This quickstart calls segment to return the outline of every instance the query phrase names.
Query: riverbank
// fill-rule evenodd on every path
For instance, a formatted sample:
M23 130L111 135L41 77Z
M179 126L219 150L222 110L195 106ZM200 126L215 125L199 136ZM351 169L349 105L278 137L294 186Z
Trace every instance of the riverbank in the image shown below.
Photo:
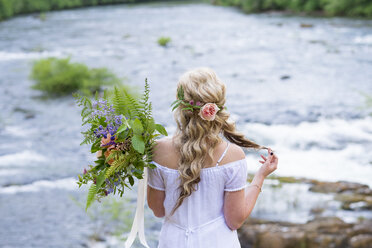
M275 0L212 0L212 4L227 6L235 6L247 13L255 13L271 11L281 11L281 12L299 15L324 16L330 16L328 17L338 16L353 17L372 18L372 2L367 0L363 1L356 1L348 0L350 1L328 0L305 0L301 1L293 0L283 0L281 1Z
M153 0L77 0L73 1L57 0L52 1L46 0L16 0L12 1L6 0L0 0L0 21L19 15L24 14L37 13L41 13L58 10L78 8L84 7L104 5L108 5L129 3L134 3L157 2ZM162 0L163 2L172 1L178 1L176 0Z
M232 6L240 8L246 13L257 13L271 11L279 11L283 13L298 15L321 16L341 16L357 18L372 18L372 2L367 0L359 2L354 1L320 0L307 0L303 1L289 0L280 1L264 0L203 0L202 2L208 2L212 4L226 6ZM16 0L12 1L4 0L0 0L0 21L5 20L18 15L34 13L40 13L40 18L44 19L45 12L59 10L103 5L124 4L154 2L161 2L158 0L78 0L72 1L56 0L52 1L44 0ZM162 2L186 2L185 0L162 0ZM191 0L187 2L195 2Z

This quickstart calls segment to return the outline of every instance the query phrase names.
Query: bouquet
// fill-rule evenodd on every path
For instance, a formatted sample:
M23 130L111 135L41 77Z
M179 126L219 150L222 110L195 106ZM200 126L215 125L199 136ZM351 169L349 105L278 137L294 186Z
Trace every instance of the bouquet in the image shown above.
M78 175L78 182L79 188L84 184L92 183L89 189L86 204L86 211L95 200L99 201L110 194L116 194L123 195L125 187L130 189L134 184L135 178L139 179L143 179L144 171L146 167L154 168L155 164L148 163L152 161L152 152L155 138L161 135L168 135L165 129L161 124L156 124L152 116L152 106L149 100L149 85L146 78L144 92L141 97L137 98L126 89L115 87L110 95L106 89L102 98L99 98L97 92L94 101L85 96L74 94L78 105L83 107L81 113L83 125L87 130L82 132L84 139L81 145L86 144L92 145L90 151L97 154L97 158L89 168L84 170L82 175Z

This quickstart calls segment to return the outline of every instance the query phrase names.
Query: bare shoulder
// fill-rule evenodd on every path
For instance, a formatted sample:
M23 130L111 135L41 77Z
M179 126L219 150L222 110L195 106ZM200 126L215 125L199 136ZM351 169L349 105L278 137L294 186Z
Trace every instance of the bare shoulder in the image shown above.
M239 146L235 144L231 143L227 153L226 154L224 161L224 163L227 163L235 161L244 159L245 158L245 154L243 149Z
M170 148L168 147L172 145L172 141L171 137L165 137L155 140L154 152L163 152L161 151L168 148Z
M160 139L157 139L155 142L153 153L153 160L161 164L167 164L169 157L174 153L174 149L171 137L164 137Z

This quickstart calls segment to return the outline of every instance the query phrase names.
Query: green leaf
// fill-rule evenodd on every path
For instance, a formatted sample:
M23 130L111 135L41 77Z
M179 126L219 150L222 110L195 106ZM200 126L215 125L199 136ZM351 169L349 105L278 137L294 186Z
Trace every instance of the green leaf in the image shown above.
M97 188L98 189L100 188L102 184L105 179L106 168L105 170L104 168L104 171L103 169L97 178L96 182Z
M154 132L155 128L155 122L153 118L150 118L148 121L147 132L151 134Z
M135 134L132 138L132 147L137 151L142 154L144 153L145 148L145 144L143 140L143 137L140 135Z
M127 122L124 123L117 129L116 134L122 133L122 132L126 131L128 127Z
M142 124L140 120L136 118L133 122L133 126L132 126L134 134L139 135L141 135L143 132L143 128Z
M131 128L130 124L128 123L127 119L123 114L122 117L122 123L127 125L128 128Z
M184 100L184 93L183 88L181 85L177 93L178 99L183 100Z
M132 176L130 176L128 177L130 185L133 186L134 184L134 180Z
M135 169L133 172L133 175L137 177L139 179L143 179L142 173L143 175L143 170L139 169Z
M92 144L91 149L91 153L94 153L100 150L101 149L100 144L100 140L97 140L96 142Z
M106 169L105 169L101 171L101 172L98 176L96 180L96 184L93 183L90 188L88 193L86 205L86 211L93 202L98 190L101 186L105 178L105 173Z
M172 105L175 104L172 109L173 112L182 102L182 100L176 100L176 101L172 103Z
M161 125L159 124L155 124L155 128L159 133L163 135L168 136L166 129Z
M96 194L97 190L96 184L93 183L89 189L88 196L87 195L86 209L84 210L88 211L87 210L92 203Z
M106 119L107 118L103 117L99 119L99 124L103 126L104 127L106 127L107 126Z
M152 169L156 168L156 165L152 163L150 163L149 162L148 167Z
M123 163L120 163L125 161L121 161L115 160L117 161L113 162L106 172L106 173L105 177L108 178L114 174L117 168Z

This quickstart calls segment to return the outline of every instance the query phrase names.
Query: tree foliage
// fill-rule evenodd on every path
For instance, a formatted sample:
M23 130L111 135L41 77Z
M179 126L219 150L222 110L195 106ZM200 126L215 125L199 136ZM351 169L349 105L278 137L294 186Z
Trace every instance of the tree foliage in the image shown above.
M322 12L328 16L337 16L360 17L372 18L372 1L368 0L215 0L214 3L221 5L232 6L236 6L240 8L249 13L254 12L260 12L272 10L282 10L291 11L295 13L302 12L310 13L318 12Z

